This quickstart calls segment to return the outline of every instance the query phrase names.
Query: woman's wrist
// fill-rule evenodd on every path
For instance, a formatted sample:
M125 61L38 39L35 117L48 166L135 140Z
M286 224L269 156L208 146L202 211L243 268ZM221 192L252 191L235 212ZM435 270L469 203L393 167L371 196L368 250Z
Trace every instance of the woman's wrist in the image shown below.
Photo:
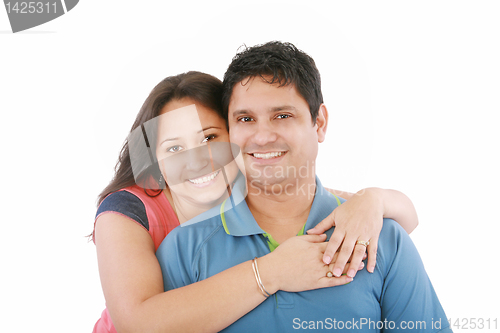
M380 212L384 218L389 218L397 221L409 234L418 224L418 217L414 206L410 199L404 194L396 190L376 188L371 188L367 191L372 195L374 195L378 198L381 209Z
M367 188L360 190L355 194L358 195L364 196L364 198L372 208L375 212L380 213L384 218L386 215L386 209L384 197L384 189L373 187Z
M260 281L265 289L267 293L272 294L276 293L279 289L279 276L277 270L274 268L278 266L273 262L273 257L271 252L270 254L257 258L257 267L260 277ZM260 293L259 282L256 278L256 288Z

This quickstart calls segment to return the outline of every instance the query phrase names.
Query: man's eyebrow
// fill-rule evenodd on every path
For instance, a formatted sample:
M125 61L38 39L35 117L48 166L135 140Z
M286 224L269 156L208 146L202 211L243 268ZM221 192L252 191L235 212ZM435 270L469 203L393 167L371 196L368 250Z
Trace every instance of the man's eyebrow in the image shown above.
M251 110L245 109L239 109L241 110L237 110L231 115L235 116L251 114L252 112Z
M273 107L269 110L271 112L282 111L286 110L295 111L297 110L294 106L290 105L285 105L281 106Z
M277 106L269 108L268 112L273 112L289 110L290 111L295 111L297 110L296 107L295 107L291 105L284 105L280 106ZM233 116L245 115L250 114L250 116L253 112L251 110L247 109L241 109L234 112L233 111Z

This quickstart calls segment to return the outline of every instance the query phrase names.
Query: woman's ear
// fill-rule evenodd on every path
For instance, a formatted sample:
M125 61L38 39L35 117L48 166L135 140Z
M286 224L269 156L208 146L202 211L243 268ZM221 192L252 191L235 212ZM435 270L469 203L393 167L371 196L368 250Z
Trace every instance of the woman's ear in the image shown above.
M319 144L325 140L328 122L328 112L326 106L323 104L321 104L318 113L316 120L316 121L318 140Z

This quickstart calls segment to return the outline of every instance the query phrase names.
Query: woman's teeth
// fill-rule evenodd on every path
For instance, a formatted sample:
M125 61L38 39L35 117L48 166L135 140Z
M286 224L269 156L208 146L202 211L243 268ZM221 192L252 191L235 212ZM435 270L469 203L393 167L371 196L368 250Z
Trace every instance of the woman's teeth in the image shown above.
M254 153L253 156L260 159L266 159L275 158L281 156L282 156L283 152L274 152L270 153L266 153L264 154L258 153Z
M191 183L196 184L202 184L208 182L212 180L219 174L220 170L206 176L194 179L188 179Z

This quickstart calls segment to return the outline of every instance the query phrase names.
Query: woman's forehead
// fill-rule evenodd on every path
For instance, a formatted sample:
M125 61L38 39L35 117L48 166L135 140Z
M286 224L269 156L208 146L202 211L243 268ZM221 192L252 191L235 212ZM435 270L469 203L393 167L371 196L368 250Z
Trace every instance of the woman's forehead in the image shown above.
M169 138L173 140L177 138L196 135L203 135L203 127L196 106L193 104L187 106L167 111L156 118L158 131L158 138L161 140L165 140L165 138Z
M158 118L160 124L163 124L177 121L178 125L188 122L200 123L200 117L197 106L195 104L183 105L175 104L166 105L163 109L162 112Z

